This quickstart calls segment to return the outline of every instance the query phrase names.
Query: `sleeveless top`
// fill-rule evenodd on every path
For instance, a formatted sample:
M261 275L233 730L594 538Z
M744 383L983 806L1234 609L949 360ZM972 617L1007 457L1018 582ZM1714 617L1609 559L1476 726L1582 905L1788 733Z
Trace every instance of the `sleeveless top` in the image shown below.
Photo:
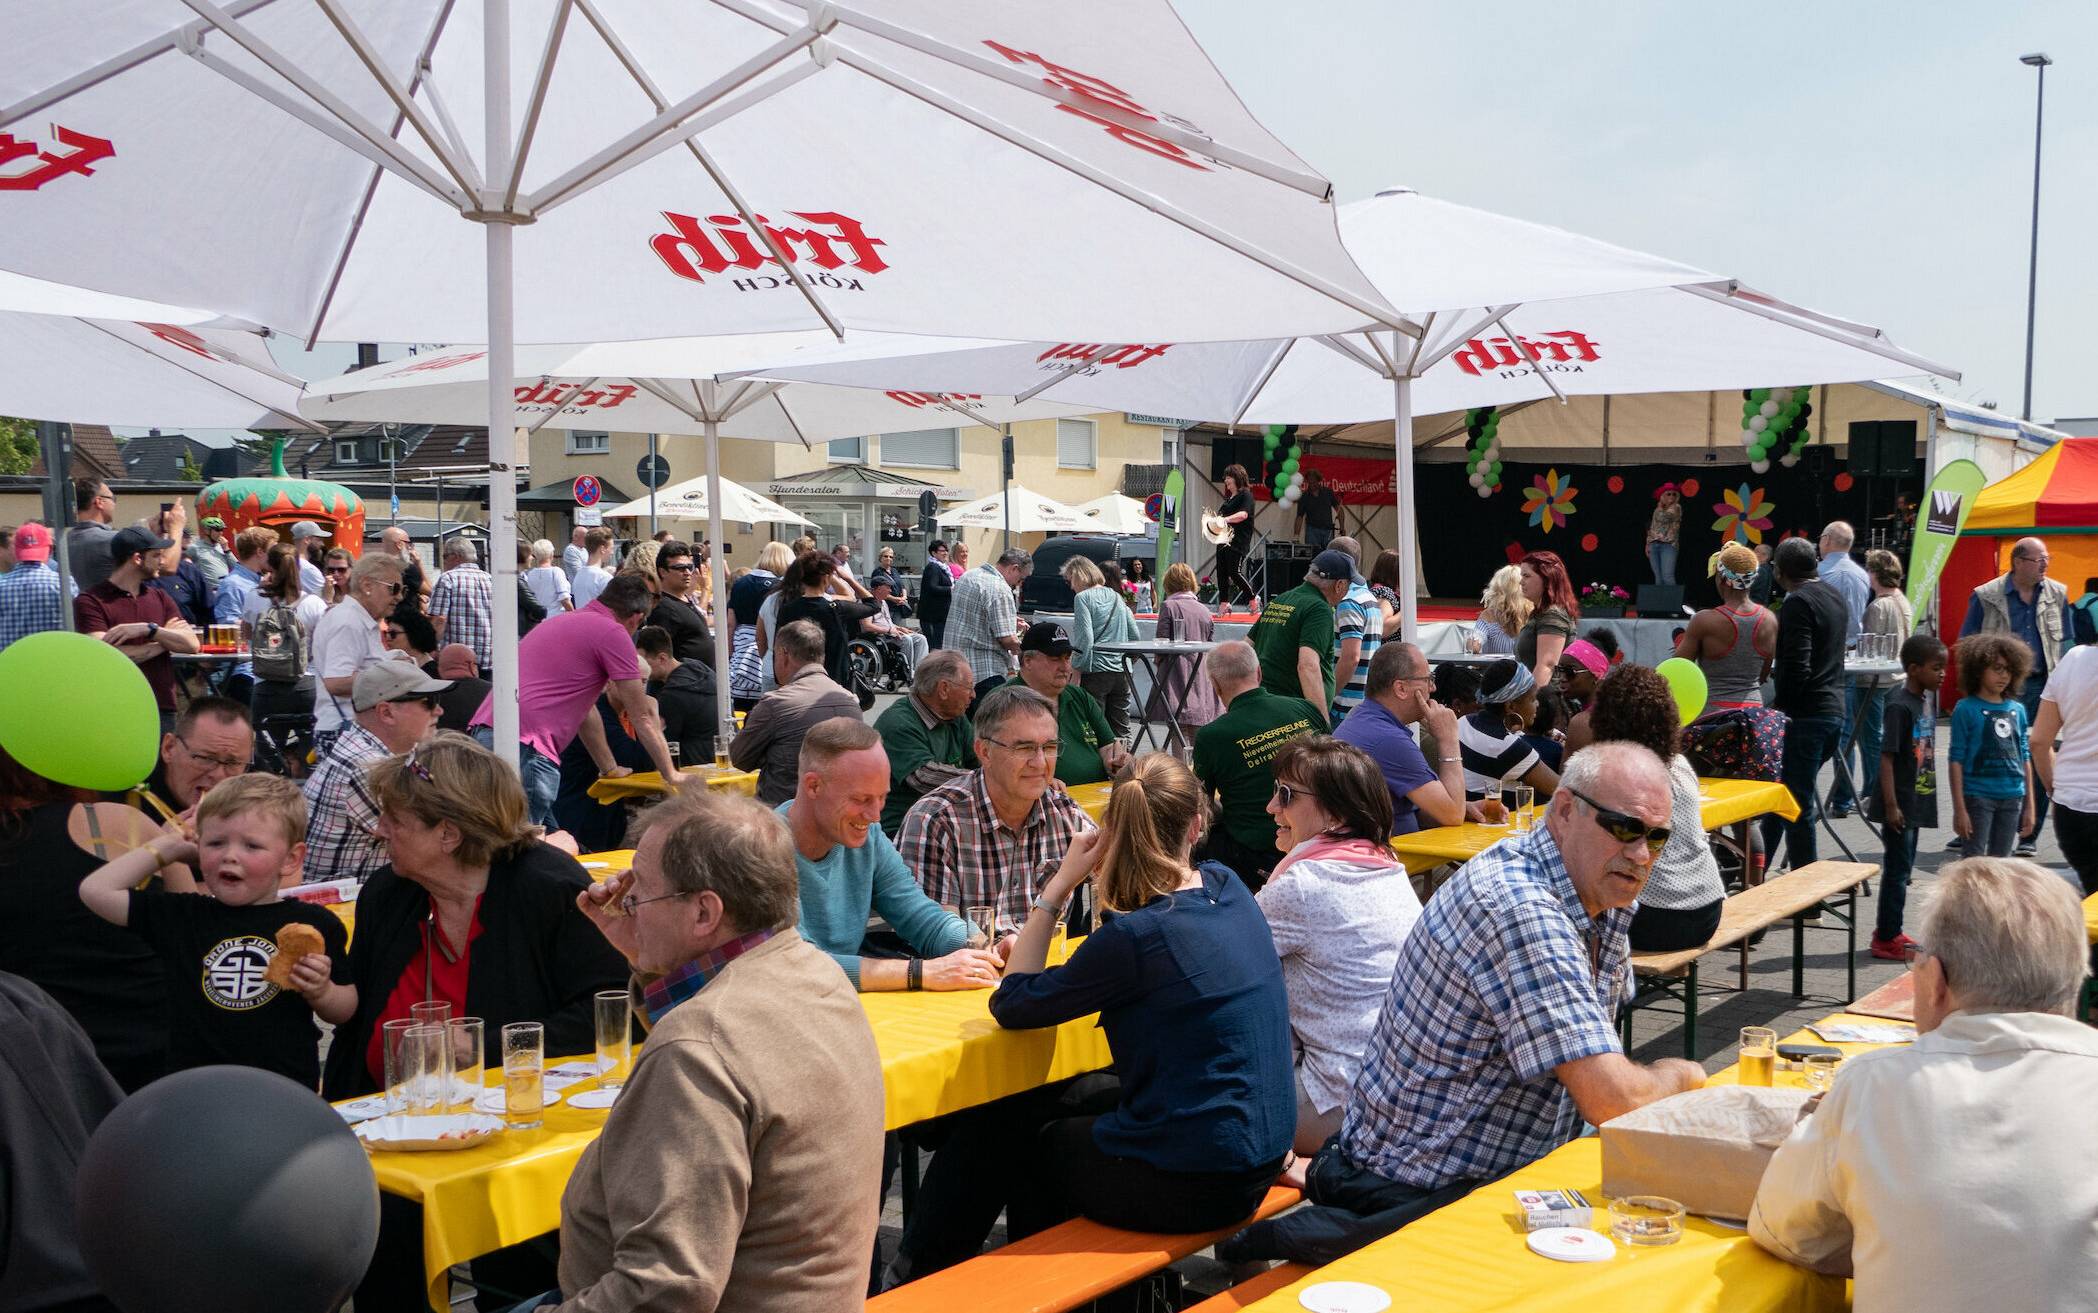
M1751 603L1747 612L1738 612L1722 607L1713 609L1730 621L1734 629L1733 642L1727 651L1718 658L1700 656L1698 663L1708 680L1708 702L1714 705L1722 703L1762 705L1761 678L1766 657L1755 649L1755 630L1761 618L1768 613L1764 608Z

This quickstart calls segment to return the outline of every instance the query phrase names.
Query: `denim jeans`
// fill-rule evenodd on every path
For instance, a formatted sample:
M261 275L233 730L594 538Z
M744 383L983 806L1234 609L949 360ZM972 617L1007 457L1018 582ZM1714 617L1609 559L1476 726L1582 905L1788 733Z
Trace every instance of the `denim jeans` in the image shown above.
M1874 940L1890 940L1901 934L1909 884L1920 841L1921 829L1911 822L1900 833L1883 826L1884 854L1874 934Z
M1794 717L1788 722L1784 738L1784 754L1781 779L1799 807L1799 817L1790 823L1773 814L1764 818L1761 830L1769 870L1776 871L1779 839L1788 838L1784 858L1790 869L1798 869L1818 859L1818 847L1814 824L1819 809L1815 786L1821 765L1833 754L1840 731L1840 719L1835 717Z
M1679 543L1649 542L1646 547L1647 559L1656 584L1673 585L1676 581L1676 572L1679 549Z
M1432 1190L1392 1181L1356 1164L1342 1151L1337 1134L1315 1154L1307 1168L1305 1198L1312 1205L1251 1225L1215 1247L1218 1259L1230 1263L1279 1258L1312 1265L1327 1264L1471 1192L1483 1182L1466 1178Z
M1836 756L1845 769L1837 775L1832 796L1832 806L1847 809L1857 804L1860 796L1871 796L1877 779L1882 746L1885 702L1891 686L1865 687L1853 680L1848 690L1846 712ZM1863 785L1862 789L1854 791L1853 785ZM1857 748L1853 761L1852 744Z
M1970 792L1965 795L1965 808L1972 825L1972 832L1962 848L1962 857L1990 856L1995 857L2010 856L2018 841L2018 826L2026 800L2022 795L2005 798L1981 797Z
M2021 700L2027 713L2028 726L2037 716L2041 699L2047 683L2047 676L2044 671L2030 676L2022 689ZM2031 782L2034 791L2035 819L2034 841L2036 841L2047 819L2050 808L2050 796L2035 771Z
M1336 533L1335 529L1331 527L1320 528L1315 526L1307 526L1305 533L1306 545L1316 550L1322 550L1329 545Z
M554 813L555 802L559 794L561 772L559 762L546 757L531 746L520 743L519 748L519 770L528 803L530 821L551 831L560 828ZM484 747L493 749L493 732L490 726L477 726L470 729L471 736Z

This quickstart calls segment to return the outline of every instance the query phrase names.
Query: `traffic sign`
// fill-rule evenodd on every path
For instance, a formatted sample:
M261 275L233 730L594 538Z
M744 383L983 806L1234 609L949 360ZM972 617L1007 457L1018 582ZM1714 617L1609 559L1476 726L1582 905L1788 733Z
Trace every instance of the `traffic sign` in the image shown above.
M637 463L636 475L642 486L649 489L659 488L669 481L670 473L670 465L666 458L659 455L651 455L642 457Z
M1160 521L1163 508L1164 497L1162 493L1155 493L1150 495L1145 499L1143 507L1145 516L1154 523Z
M581 507L591 507L597 505L601 499L602 489L599 480L594 476L585 474L577 477L574 481L572 490L575 503Z

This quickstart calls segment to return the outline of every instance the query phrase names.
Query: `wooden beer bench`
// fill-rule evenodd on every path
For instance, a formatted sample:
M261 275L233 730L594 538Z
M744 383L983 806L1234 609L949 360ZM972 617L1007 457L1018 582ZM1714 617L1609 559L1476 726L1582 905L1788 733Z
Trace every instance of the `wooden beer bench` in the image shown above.
M1788 918L1793 922L1793 994L1804 997L1804 936L1807 916L1822 913L1838 918L1848 935L1846 1000L1856 994L1857 898L1858 888L1877 874L1878 868L1870 863L1819 861L1745 889L1726 898L1719 927L1707 944L1694 948L1661 953L1634 953L1630 960L1636 978L1634 998L1619 1011L1620 1034L1628 1051L1632 1043L1632 1022L1635 1012L1667 998L1680 1006L1684 1021L1684 1055L1695 1058L1700 958L1731 947L1738 951L1738 989L1747 990L1750 938ZM1830 903L1841 902L1841 911Z

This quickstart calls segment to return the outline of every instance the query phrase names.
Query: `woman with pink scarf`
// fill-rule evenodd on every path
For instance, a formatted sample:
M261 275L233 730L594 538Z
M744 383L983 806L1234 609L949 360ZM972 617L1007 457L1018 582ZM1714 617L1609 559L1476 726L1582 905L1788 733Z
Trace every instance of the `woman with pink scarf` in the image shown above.
M1392 822L1391 795L1373 758L1353 745L1322 735L1303 735L1286 743L1271 763L1277 788L1266 809L1277 820L1277 849L1287 854L1257 895L1280 955L1289 1005L1296 1073L1298 1114L1294 1148L1300 1158L1310 1156L1339 1129L1345 1104L1391 979L1400 946L1422 912L1408 874L1387 844Z

